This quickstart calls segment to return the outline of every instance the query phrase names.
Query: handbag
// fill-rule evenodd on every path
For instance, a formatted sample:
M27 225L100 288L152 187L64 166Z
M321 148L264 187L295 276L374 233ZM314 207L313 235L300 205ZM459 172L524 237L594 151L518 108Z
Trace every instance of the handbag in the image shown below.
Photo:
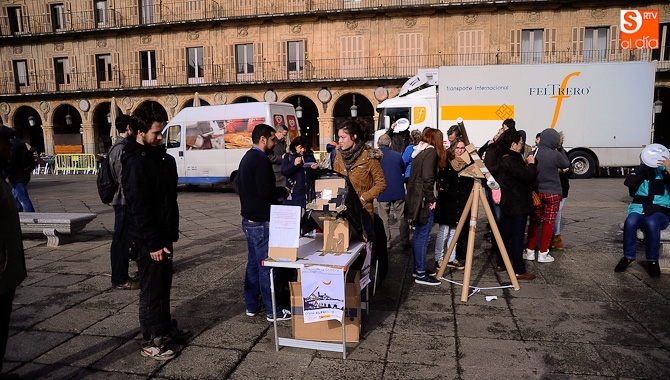
M539 195L536 191L533 190L532 193L533 206L535 207L539 207L541 204L541 199Z

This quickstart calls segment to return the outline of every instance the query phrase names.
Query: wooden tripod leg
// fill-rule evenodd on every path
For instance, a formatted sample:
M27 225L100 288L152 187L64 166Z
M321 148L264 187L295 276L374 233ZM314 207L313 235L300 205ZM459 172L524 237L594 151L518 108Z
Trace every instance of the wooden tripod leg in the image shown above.
M515 290L519 290L520 288L509 257L505 247L504 242L501 236L496 222L484 193L482 191L481 196L481 200L494 236L509 276L510 276L511 282Z
M436 275L437 280L441 278L446 270L447 266L447 254L450 254L454 248L465 224L467 213L463 212L461 216L459 221L451 243L445 253L445 258ZM473 192L472 190L464 208L465 211L470 208L473 202L477 197L473 186Z
M469 228L469 233L467 247L467 252L464 272L463 285L461 299L462 302L467 302L472 265L476 228L477 222L478 206L480 197L478 194L482 191L480 179L475 179L475 181L472 192L473 195Z

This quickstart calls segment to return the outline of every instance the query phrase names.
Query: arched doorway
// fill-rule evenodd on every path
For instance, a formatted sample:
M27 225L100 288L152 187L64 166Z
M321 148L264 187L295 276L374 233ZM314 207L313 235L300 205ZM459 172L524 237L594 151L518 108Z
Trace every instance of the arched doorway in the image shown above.
M191 99L185 103L183 108L192 107L193 107L194 101L194 99ZM200 106L207 106L211 104L206 101L207 100L200 99L199 98Z
M337 142L337 132L341 124L345 121L352 118L352 107L357 110L357 118L363 119L367 125L369 136L368 136L371 140L374 135L374 114L375 110L370 101L364 96L358 93L350 93L341 96L336 102L333 109L333 132L334 134L333 139Z
M92 122L94 133L95 149L95 153L99 154L108 152L110 147L115 143L112 141L110 132L112 127L110 115L111 111L111 102L103 102L93 112ZM123 115L122 110L117 106L117 115Z
M243 96L234 100L232 103L242 103L253 102L257 102L259 101L253 98L254 97L247 96Z
M159 103L154 101L146 101L142 103L135 109L149 109L154 111L161 115L166 122L169 121L167 112L163 106Z
M296 116L298 116L297 106L300 105L302 112L302 117L298 117L298 123L300 127L300 131L301 135L308 137L310 140L313 150L319 150L319 133L318 110L316 105L310 98L300 95L288 97L284 102L292 104L296 110Z
M39 112L28 106L20 106L17 110L14 116L13 126L16 131L17 137L25 141L33 150L39 154L45 151L43 131L41 125L43 124Z
M83 153L83 139L82 118L77 108L68 104L64 104L55 109L53 116L53 124L54 152L57 154L62 153L66 154Z
M655 93L654 100L655 102L660 101L662 104L662 108L660 113L654 113L654 141L667 147L670 146L670 88L664 87L657 87Z

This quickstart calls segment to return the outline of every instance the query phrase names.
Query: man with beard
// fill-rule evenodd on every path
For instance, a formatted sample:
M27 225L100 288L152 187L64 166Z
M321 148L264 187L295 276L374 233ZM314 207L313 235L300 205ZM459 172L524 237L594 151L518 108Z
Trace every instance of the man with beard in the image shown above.
M266 152L272 152L275 144L275 129L265 124L258 124L252 132L252 146L240 162L238 173L238 188L240 197L242 221L242 227L246 237L248 246L248 261L245 274L244 297L246 305L246 315L252 317L259 313L264 305L268 322L274 322L270 284L270 268L262 265L262 261L268 257L270 209L272 204L276 204L278 199L287 197L289 190L285 187L275 187L275 178L271 162ZM278 305L276 312L278 321L291 319L291 312Z

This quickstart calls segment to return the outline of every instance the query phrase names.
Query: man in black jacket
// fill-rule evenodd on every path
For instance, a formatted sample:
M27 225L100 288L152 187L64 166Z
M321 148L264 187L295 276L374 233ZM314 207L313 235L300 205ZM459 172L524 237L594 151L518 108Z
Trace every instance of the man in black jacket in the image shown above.
M247 316L255 316L265 305L267 321L273 321L273 314L269 274L270 268L261 264L268 256L270 208L272 204L276 204L279 198L285 198L288 194L288 188L275 186L275 179L271 163L266 152L273 151L275 130L271 126L264 124L258 124L252 132L252 147L244 156L240 162L238 173L238 188L240 197L242 221L242 227L247 239L248 247L248 260L245 276L244 294ZM279 306L277 310L277 320L291 320L291 312Z
M175 159L166 153L161 133L165 121L161 116L150 110L140 109L133 114L138 119L133 126L136 139L127 143L122 158L122 183L127 202L128 222L127 237L133 259L137 260L140 279L139 317L142 336L142 355L158 360L168 360L176 356L173 351L164 347L163 343L169 339L179 340L187 337L191 332L179 328L170 315L170 294L173 270L173 243L178 240L179 214L177 200L177 173Z

